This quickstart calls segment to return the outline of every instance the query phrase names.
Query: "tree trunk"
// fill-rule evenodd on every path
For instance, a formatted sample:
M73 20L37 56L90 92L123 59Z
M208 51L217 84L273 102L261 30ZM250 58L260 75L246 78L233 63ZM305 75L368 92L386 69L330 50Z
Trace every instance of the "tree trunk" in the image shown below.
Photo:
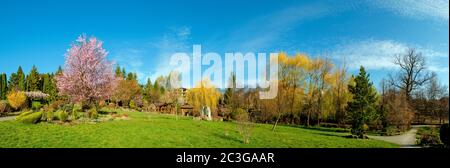
M274 131L278 123L281 116L280 113L277 117L277 119L272 128L272 131Z
M320 115L318 115L317 124L319 127L320 125Z
M312 112L308 111L307 120L307 126L311 125L310 124L310 117L311 113Z

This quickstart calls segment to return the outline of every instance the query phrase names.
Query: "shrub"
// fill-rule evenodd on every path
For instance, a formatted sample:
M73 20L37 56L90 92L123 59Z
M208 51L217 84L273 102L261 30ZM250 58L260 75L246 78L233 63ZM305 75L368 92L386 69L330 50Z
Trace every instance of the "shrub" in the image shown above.
M8 104L7 101L1 100L0 103L0 116L4 113L8 112L7 111Z
M248 113L244 110L240 108L236 110L237 115L236 116L237 121L238 125L238 130L243 139L243 143L246 144L248 144L251 136L252 135L252 131L253 125L250 121L250 119Z
M26 96L24 92L20 92L12 91L14 92L10 92L7 96L7 99L10 105L14 110L18 110L19 109L25 104L26 100Z
M42 105L41 102L37 101L33 101L32 104L32 109L37 111L37 110L41 109Z
M106 106L106 102L103 100L99 102L98 106L101 108Z
M98 117L98 113L96 109L94 108L92 108L88 111L87 116L88 114L88 118L96 119Z
M110 108L115 108L116 104L115 106L115 103L109 103L108 106Z
M65 104L64 106L63 104L62 110L66 112L71 112L73 109L74 105L72 104Z
M78 112L82 112L82 108L81 104L77 104L79 103L75 104L74 104L72 109L72 113L73 111Z
M22 118L32 113L33 113L33 111L29 111L27 112L23 112L19 115L16 117L17 122L18 121L22 119L20 118Z
M48 110L46 113L46 121L50 122L51 121L53 120L54 116L54 111L52 110Z
M448 146L449 140L449 124L443 124L440 128L440 138L441 142L445 144L447 146Z
M61 109L64 104L65 104L64 101L60 100L58 100L53 102L49 105L49 109L50 108L54 110L58 110Z
M17 120L23 123L28 123L33 124L37 123L41 120L42 116L43 113L41 112L30 112L32 113L24 116L23 116Z
M58 110L55 114L58 120L62 121L63 122L67 121L68 117L68 113L66 111L62 110Z
M136 108L135 101L133 100L131 100L129 104L129 106L131 109L135 109Z
M74 120L78 119L78 113L81 112L82 112L82 106L78 104L74 104L74 105L69 117L69 120Z
M419 145L425 146L432 145L437 145L441 143L438 135L435 134L425 133L421 135L419 141Z

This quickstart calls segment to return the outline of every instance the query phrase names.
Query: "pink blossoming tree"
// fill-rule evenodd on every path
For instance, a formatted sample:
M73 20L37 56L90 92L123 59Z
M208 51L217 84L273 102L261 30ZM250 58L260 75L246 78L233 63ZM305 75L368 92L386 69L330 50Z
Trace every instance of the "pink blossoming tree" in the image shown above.
M107 51L102 47L102 41L98 41L94 36L88 39L82 34L67 52L66 55L65 66L62 73L56 77L57 82L57 86L61 94L69 96L72 102L78 102L91 104L109 98L114 88L114 76L112 64L106 60Z

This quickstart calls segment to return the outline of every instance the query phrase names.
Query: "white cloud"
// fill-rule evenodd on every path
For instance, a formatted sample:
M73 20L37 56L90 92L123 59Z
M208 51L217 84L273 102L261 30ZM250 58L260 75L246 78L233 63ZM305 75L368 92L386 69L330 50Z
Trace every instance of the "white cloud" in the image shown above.
M377 7L383 8L391 11L397 14L408 17L419 19L429 19L429 18L437 20L446 21L448 22L449 16L449 0L378 0L374 1L372 0L367 2L374 4Z
M448 61L448 53L442 52L416 45L408 44L403 43L390 40L376 40L371 39L367 40L357 41L346 43L347 44L338 45L331 54L333 58L339 61L344 57L350 69L358 69L361 65L368 69L377 70L398 68L394 63L393 65L393 59L395 55L402 54L406 52L410 47L415 48L424 55L427 59L429 69L438 72L448 72L448 64L444 64ZM442 61L446 59L445 63Z

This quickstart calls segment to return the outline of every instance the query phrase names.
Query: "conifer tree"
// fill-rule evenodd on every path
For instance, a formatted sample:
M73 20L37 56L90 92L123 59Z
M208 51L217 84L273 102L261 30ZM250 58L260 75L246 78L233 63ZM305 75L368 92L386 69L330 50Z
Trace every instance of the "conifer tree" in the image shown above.
M349 92L353 95L352 99L348 104L347 109L350 115L350 120L352 123L352 128L351 133L361 138L363 138L366 130L368 129L368 123L373 119L376 112L376 103L377 95L376 91L373 87L373 83L369 81L369 74L366 73L365 69L361 66L360 70L359 75L354 78L354 84L349 84L348 86Z
M30 72L27 76L26 80L27 85L26 90L29 91L36 91L41 90L42 86L41 85L41 77L36 67L34 66L33 66L31 71Z
M8 89L7 84L7 75L4 73L3 72L0 76L0 100L2 100L6 99L6 94Z
M9 91L25 91L25 76L21 67L20 65L16 73L12 73L8 82L8 87Z

